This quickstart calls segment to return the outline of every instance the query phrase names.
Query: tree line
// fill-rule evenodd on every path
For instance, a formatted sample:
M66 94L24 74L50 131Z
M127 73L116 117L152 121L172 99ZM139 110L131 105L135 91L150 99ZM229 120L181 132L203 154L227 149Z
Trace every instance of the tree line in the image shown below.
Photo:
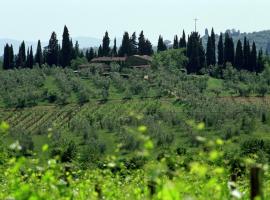
M244 39L244 43L242 44L241 40L238 40L236 47L232 38L228 32L225 33L225 39L222 32L220 33L218 42L216 42L216 34L214 33L214 29L212 29L211 34L208 38L206 49L204 49L201 38L198 32L192 32L188 37L186 42L184 30L182 36L179 40L177 34L174 38L173 44L171 48L175 49L182 48L186 48L186 55L189 59L186 67L188 73L199 73L204 68L217 65L225 67L227 63L231 63L236 69L241 70L246 70L259 73L263 71L264 66L263 57L263 52L261 48L257 53L256 45L254 41L251 47L250 43L246 37ZM158 52L167 50L168 48L164 42L162 36L159 36L158 44L157 49Z
M3 69L24 68L26 67L31 68L36 64L40 65L47 63L49 66L56 65L64 67L70 66L71 60L80 57L86 57L89 62L96 57L109 57L139 55L152 55L154 52L151 42L144 36L144 32L142 31L137 39L136 32L135 32L130 36L128 32L124 33L121 46L118 49L116 42L116 37L113 41L113 47L111 44L111 40L107 31L106 32L103 38L102 43L97 50L92 47L88 49L84 52L80 50L78 42L73 45L73 41L70 37L68 28L65 25L62 37L62 45L60 46L55 32L52 33L48 46L42 49L40 40L39 39L36 52L34 56L32 46L26 50L24 40L20 46L18 54L14 56L13 45L6 44L4 51ZM182 48L186 49L185 53L189 60L186 67L188 73L198 73L204 68L217 65L222 66L226 66L226 63L230 63L239 70L247 70L253 72L261 72L263 69L263 54L262 50L257 51L255 42L253 42L251 46L246 37L243 43L239 40L236 45L236 48L232 38L228 32L225 33L225 38L222 32L219 36L219 41L216 43L216 35L213 29L208 37L208 41L205 49L202 44L202 40L198 32L192 32L187 38L184 30L181 37L175 35L172 46L168 46L161 35L159 36L157 48L157 52L165 51L169 48L177 49Z
M62 49L58 42L57 36L55 32L52 33L48 46L43 49L42 48L40 39L38 42L35 55L33 54L33 50L32 46L26 50L25 42L23 41L20 46L18 54L14 55L13 46L8 44L5 45L4 52L4 56L3 67L4 69L23 68L33 68L34 64L38 64L40 66L46 63L51 66L54 65L59 65L65 67L70 65L71 60L77 57L83 57L84 55L82 51L80 51L78 41L74 46L71 38L70 38L68 29L65 25L64 30L62 44Z
M97 51L92 47L84 52L80 50L78 42L73 45L73 41L70 37L68 28L65 25L62 37L62 45L59 44L56 33L54 31L50 38L48 46L47 46L42 50L40 39L37 46L36 53L34 56L32 46L26 50L25 42L23 41L20 46L18 54L14 55L13 46L7 43L4 49L4 56L3 69L24 68L33 68L34 64L38 64L40 66L45 63L51 66L53 65L65 67L70 66L71 60L80 57L86 57L89 62L96 57L113 56L111 57L119 56L144 55L151 55L154 53L152 45L150 41L144 35L142 30L137 41L137 37L135 31L130 37L128 32L124 33L121 46L118 48L116 44L116 39L114 39L114 44L111 49L110 43L111 41L107 30L103 38L102 45L100 45Z

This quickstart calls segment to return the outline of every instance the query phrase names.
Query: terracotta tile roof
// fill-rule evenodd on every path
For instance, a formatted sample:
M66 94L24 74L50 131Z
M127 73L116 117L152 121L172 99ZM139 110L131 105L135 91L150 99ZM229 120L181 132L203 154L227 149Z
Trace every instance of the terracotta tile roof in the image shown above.
M99 58L95 58L90 61L93 62L117 62L121 61L122 62L126 61L127 57L97 57Z
M133 55L136 57L141 58L148 61L152 61L152 57L147 55Z

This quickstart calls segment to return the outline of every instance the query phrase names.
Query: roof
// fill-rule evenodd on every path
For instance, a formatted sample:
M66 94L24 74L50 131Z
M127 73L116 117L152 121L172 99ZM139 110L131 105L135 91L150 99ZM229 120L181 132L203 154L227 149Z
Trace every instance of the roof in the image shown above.
M99 58L95 58L90 61L92 62L113 62L126 61L127 57L97 57Z
M151 62L152 61L152 57L147 55L134 55L134 57L140 58Z

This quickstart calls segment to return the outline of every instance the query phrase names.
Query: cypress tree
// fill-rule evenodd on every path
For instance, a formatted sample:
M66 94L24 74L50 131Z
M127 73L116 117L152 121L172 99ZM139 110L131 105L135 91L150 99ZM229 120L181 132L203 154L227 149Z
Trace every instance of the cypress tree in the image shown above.
M132 49L129 36L128 32L125 32L123 36L122 43L122 44L119 50L119 55L122 56L130 56L131 54Z
M218 65L223 65L224 63L224 51L223 38L223 34L221 33L219 38L218 47Z
M9 48L9 68L12 69L13 69L15 65L14 64L14 55L13 46L12 44Z
M57 46L57 65L58 65L62 64L60 63L61 59L61 47L59 43Z
M29 51L29 47L27 50L26 63L26 68L30 68L29 65L29 54L30 56Z
M207 66L214 65L215 65L215 60L214 62L215 58L214 60L215 55L214 54L214 50L212 42L212 39L209 35L208 38L207 45L206 56L206 60Z
M114 45L112 51L112 56L115 57L117 56L117 46L116 37L114 40Z
M243 67L244 57L243 53L243 49L242 44L240 40L238 40L236 50L234 65L238 70L241 70Z
M187 49L187 56L189 59L189 61L187 67L187 72L190 73L199 73L202 68L205 67L205 54L201 39L200 38L200 34L199 36L198 32L192 32L188 40Z
M147 39L145 42L144 55L149 55L150 56L154 53L151 42Z
M95 53L93 48L91 47L87 57L87 59L89 62L95 57Z
M23 41L20 46L19 48L19 52L17 56L16 65L16 67L20 67L24 68L26 63L26 56L25 45L24 41Z
M26 68L30 68L30 62L29 64L30 58L29 48L27 48L26 61Z
M251 70L254 72L258 71L257 68L257 51L255 42L253 42L252 48L250 56L250 62Z
M75 48L74 48L72 39L70 40L71 54L71 59L76 59L76 55Z
M135 55L138 54L138 44L136 34L136 32L134 32L131 37L130 39L131 51L131 55Z
M179 42L179 48L186 48L187 46L186 38L184 29L183 32L183 33L181 38Z
M64 27L62 42L61 59L61 63L62 67L70 66L70 64L72 57L72 48L70 44L70 38L68 29L66 26Z
M225 35L224 51L224 61L225 63L227 62L231 62L229 63L234 64L234 46L233 39L230 37L228 31Z
M8 44L6 44L4 49L3 64L3 69L7 70L10 69L10 48Z
M244 61L243 68L247 70L250 70L251 72L250 61L250 47L249 42L245 36L244 41L244 45L243 49L244 48L243 52L244 56Z
M141 55L145 55L146 53L146 42L143 31L141 31L141 32L138 39L138 54Z
M49 44L47 48L46 55L46 60L48 65L50 66L54 65L58 65L59 57L59 47L56 33L54 32L53 32L49 41Z
M179 44L178 37L179 36L175 35L173 45L173 49L178 49L179 48Z
M216 40L214 30L212 27L211 35L211 39L212 51L211 64L214 65L216 64Z
M159 52L167 50L167 46L165 44L163 40L163 38L160 34L158 41L157 51Z
M256 72L259 73L263 71L264 69L264 64L263 55L263 51L264 50L260 49L258 55L257 65L257 69Z
M98 49L98 57L103 57L103 52L101 44Z
M80 55L81 53L79 48L79 44L78 41L76 41L74 49L75 58L80 57L82 57Z
M87 48L85 55L88 61L90 60L88 59L89 57L89 50Z
M110 40L108 32L106 30L105 35L103 38L102 49L103 54L102 52L103 57L104 56L109 56L110 54Z
M42 51L41 44L40 40L38 40L37 51L36 49L35 59L35 63L37 63L40 67L43 63L43 56Z
M32 45L30 48L29 61L29 66L27 67L33 68L34 63L34 59Z
M79 51L79 58L81 58L85 57L84 52L83 51Z

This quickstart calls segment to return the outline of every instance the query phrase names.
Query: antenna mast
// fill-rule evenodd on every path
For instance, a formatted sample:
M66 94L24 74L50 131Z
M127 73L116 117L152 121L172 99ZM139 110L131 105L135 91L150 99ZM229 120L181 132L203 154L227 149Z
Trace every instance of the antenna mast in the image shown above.
M195 32L197 32L197 23L198 19L196 18L194 19L195 23Z

